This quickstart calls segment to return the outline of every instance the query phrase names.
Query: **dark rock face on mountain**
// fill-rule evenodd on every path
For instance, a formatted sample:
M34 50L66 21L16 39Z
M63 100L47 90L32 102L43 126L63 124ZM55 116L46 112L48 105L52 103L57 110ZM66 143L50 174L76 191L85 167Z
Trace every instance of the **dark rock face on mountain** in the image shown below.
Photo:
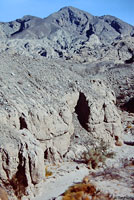
M90 148L98 146L102 140L112 148L123 143L123 128L119 108L131 111L131 99L133 99L134 93L134 27L112 16L108 16L97 17L88 13L72 7L66 7L44 19L27 15L20 19L7 23L0 22L0 129L0 170L0 185L7 190L11 200L24 199L31 199L39 191L40 185L45 179L45 167L48 162L60 162L81 159L84 151L88 152Z

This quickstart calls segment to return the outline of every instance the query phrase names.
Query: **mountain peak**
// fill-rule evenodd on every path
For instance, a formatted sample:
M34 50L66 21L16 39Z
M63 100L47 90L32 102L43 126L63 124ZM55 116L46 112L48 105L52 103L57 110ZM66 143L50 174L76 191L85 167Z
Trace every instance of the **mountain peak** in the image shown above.
M72 6L66 6L64 7L63 7L59 10L63 10L72 9L78 9Z
M121 35L133 35L133 27L117 18L109 15L107 15L100 17L94 16L86 12L71 6L67 6L62 8L58 11L43 19L35 16L27 15L23 16L23 18L18 19L15 21L8 23L2 25L1 30L4 36L9 38L30 39L42 39L47 37L53 39L54 35L56 39L61 41L61 36L58 32L62 33L63 40L62 43L64 43L67 37L74 41L79 40L86 41L90 39L91 35L96 35L102 43L107 43L111 42L116 38Z
M89 15L92 16L91 14L78 8L71 6L67 6L62 8L58 11L61 12L69 11L67 12L72 11L74 13L81 14L79 13L83 13L84 15L84 13L89 16Z

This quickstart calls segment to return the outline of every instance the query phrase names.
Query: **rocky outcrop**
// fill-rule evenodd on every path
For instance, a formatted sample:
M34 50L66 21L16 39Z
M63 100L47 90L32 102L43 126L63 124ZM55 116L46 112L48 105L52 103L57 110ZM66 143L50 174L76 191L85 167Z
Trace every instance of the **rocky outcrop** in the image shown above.
M106 43L109 41L111 41L121 35L133 35L133 26L130 25L115 17L108 15L103 16L101 17L97 17L76 8L69 6L70 7L65 7L61 9L57 12L52 14L46 18L42 19L34 16L27 15L20 19L15 19L17 20L7 23L1 23L1 30L6 33L4 34L9 38L14 38L25 39L23 38L32 39L39 39L47 37L45 36L49 37L54 34L55 34L60 30L65 31L70 33L73 37L78 39L78 37L81 33L81 38L89 39L92 34L96 34L101 40ZM108 33L110 33L109 37ZM58 36L57 39L59 39Z
M11 54L0 54L1 63L0 70L1 70L0 79L1 80L0 87L1 88L0 95L0 133L1 137L0 146L0 157L1 161L0 170L0 177L1 185L6 188L10 193L11 199L15 199L15 195L19 198L24 195L28 195L35 194L35 190L40 182L44 179L45 170L44 164L47 162L53 162L62 161L64 156L66 158L67 153L72 146L72 136L79 130L74 128L73 117L74 112L77 116L77 122L86 132L90 141L92 136L94 139L103 140L112 146L117 140L121 140L121 121L115 106L115 96L111 89L103 84L102 80L91 78L84 78L76 73L74 78L74 73L68 66L66 61L62 62L58 60L38 59ZM85 135L84 134L79 139L80 143Z
M121 140L121 134L122 128L121 123L121 119L116 109L115 104L116 100L114 92L113 92L104 85L102 81L96 80L91 80L90 82L91 86L90 87L94 92L93 96L86 93L85 94L81 92L75 109L78 116L78 119L80 123L89 133L90 134L97 139L102 140L112 145L115 143L115 140Z
M21 199L22 196L27 195L33 195L34 193L33 188L44 179L44 153L40 146L39 142L38 142L28 130L23 130L17 131L8 126L1 125L0 128L1 139L0 144L0 184L7 188L8 191L9 189L10 198L12 199L18 198L16 199Z

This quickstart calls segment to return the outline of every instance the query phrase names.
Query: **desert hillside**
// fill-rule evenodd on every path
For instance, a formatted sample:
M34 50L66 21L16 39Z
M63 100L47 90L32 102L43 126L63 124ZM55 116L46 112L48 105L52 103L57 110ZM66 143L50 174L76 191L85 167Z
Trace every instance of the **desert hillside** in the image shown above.
M95 188L93 195L96 195L96 199L112 199L127 198L134 199L133 168L134 170L134 99L134 27L113 16L107 15L98 17L73 7L65 7L44 19L28 15L10 22L0 22L0 139L0 185L7 193L9 200L55 200L71 200L72 197L63 197L63 194L67 188L75 183L81 182L85 175L88 175L95 184L97 189L101 190L100 197L97 193ZM4 190L0 191L0 199L7 200L2 195ZM86 194L88 199L95 199ZM113 158L109 157L113 154ZM78 197L74 199L82 199Z

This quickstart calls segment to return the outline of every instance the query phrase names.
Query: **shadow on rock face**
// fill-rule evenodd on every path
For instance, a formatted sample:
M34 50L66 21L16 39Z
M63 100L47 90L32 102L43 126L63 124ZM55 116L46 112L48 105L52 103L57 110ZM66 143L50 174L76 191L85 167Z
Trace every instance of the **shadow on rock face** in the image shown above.
M125 63L128 64L134 63L134 54L130 59L126 60Z
M23 166L19 165L18 168L18 170L16 174L15 174L10 182L10 183L12 186L14 190L16 196L18 200L21 200L22 196L25 195L25 191L27 186L28 186L28 184L25 173L25 170ZM7 200L5 199L4 199L2 200Z
M86 99L86 95L85 97L84 93L81 92L79 98L79 99L75 108L75 111L77 115L79 121L82 127L86 129L87 131L88 129L88 125L87 127L89 115L90 114L90 110L88 106L88 101Z
M127 102L123 105L123 109L128 111L129 112L134 113L134 97L132 98Z

